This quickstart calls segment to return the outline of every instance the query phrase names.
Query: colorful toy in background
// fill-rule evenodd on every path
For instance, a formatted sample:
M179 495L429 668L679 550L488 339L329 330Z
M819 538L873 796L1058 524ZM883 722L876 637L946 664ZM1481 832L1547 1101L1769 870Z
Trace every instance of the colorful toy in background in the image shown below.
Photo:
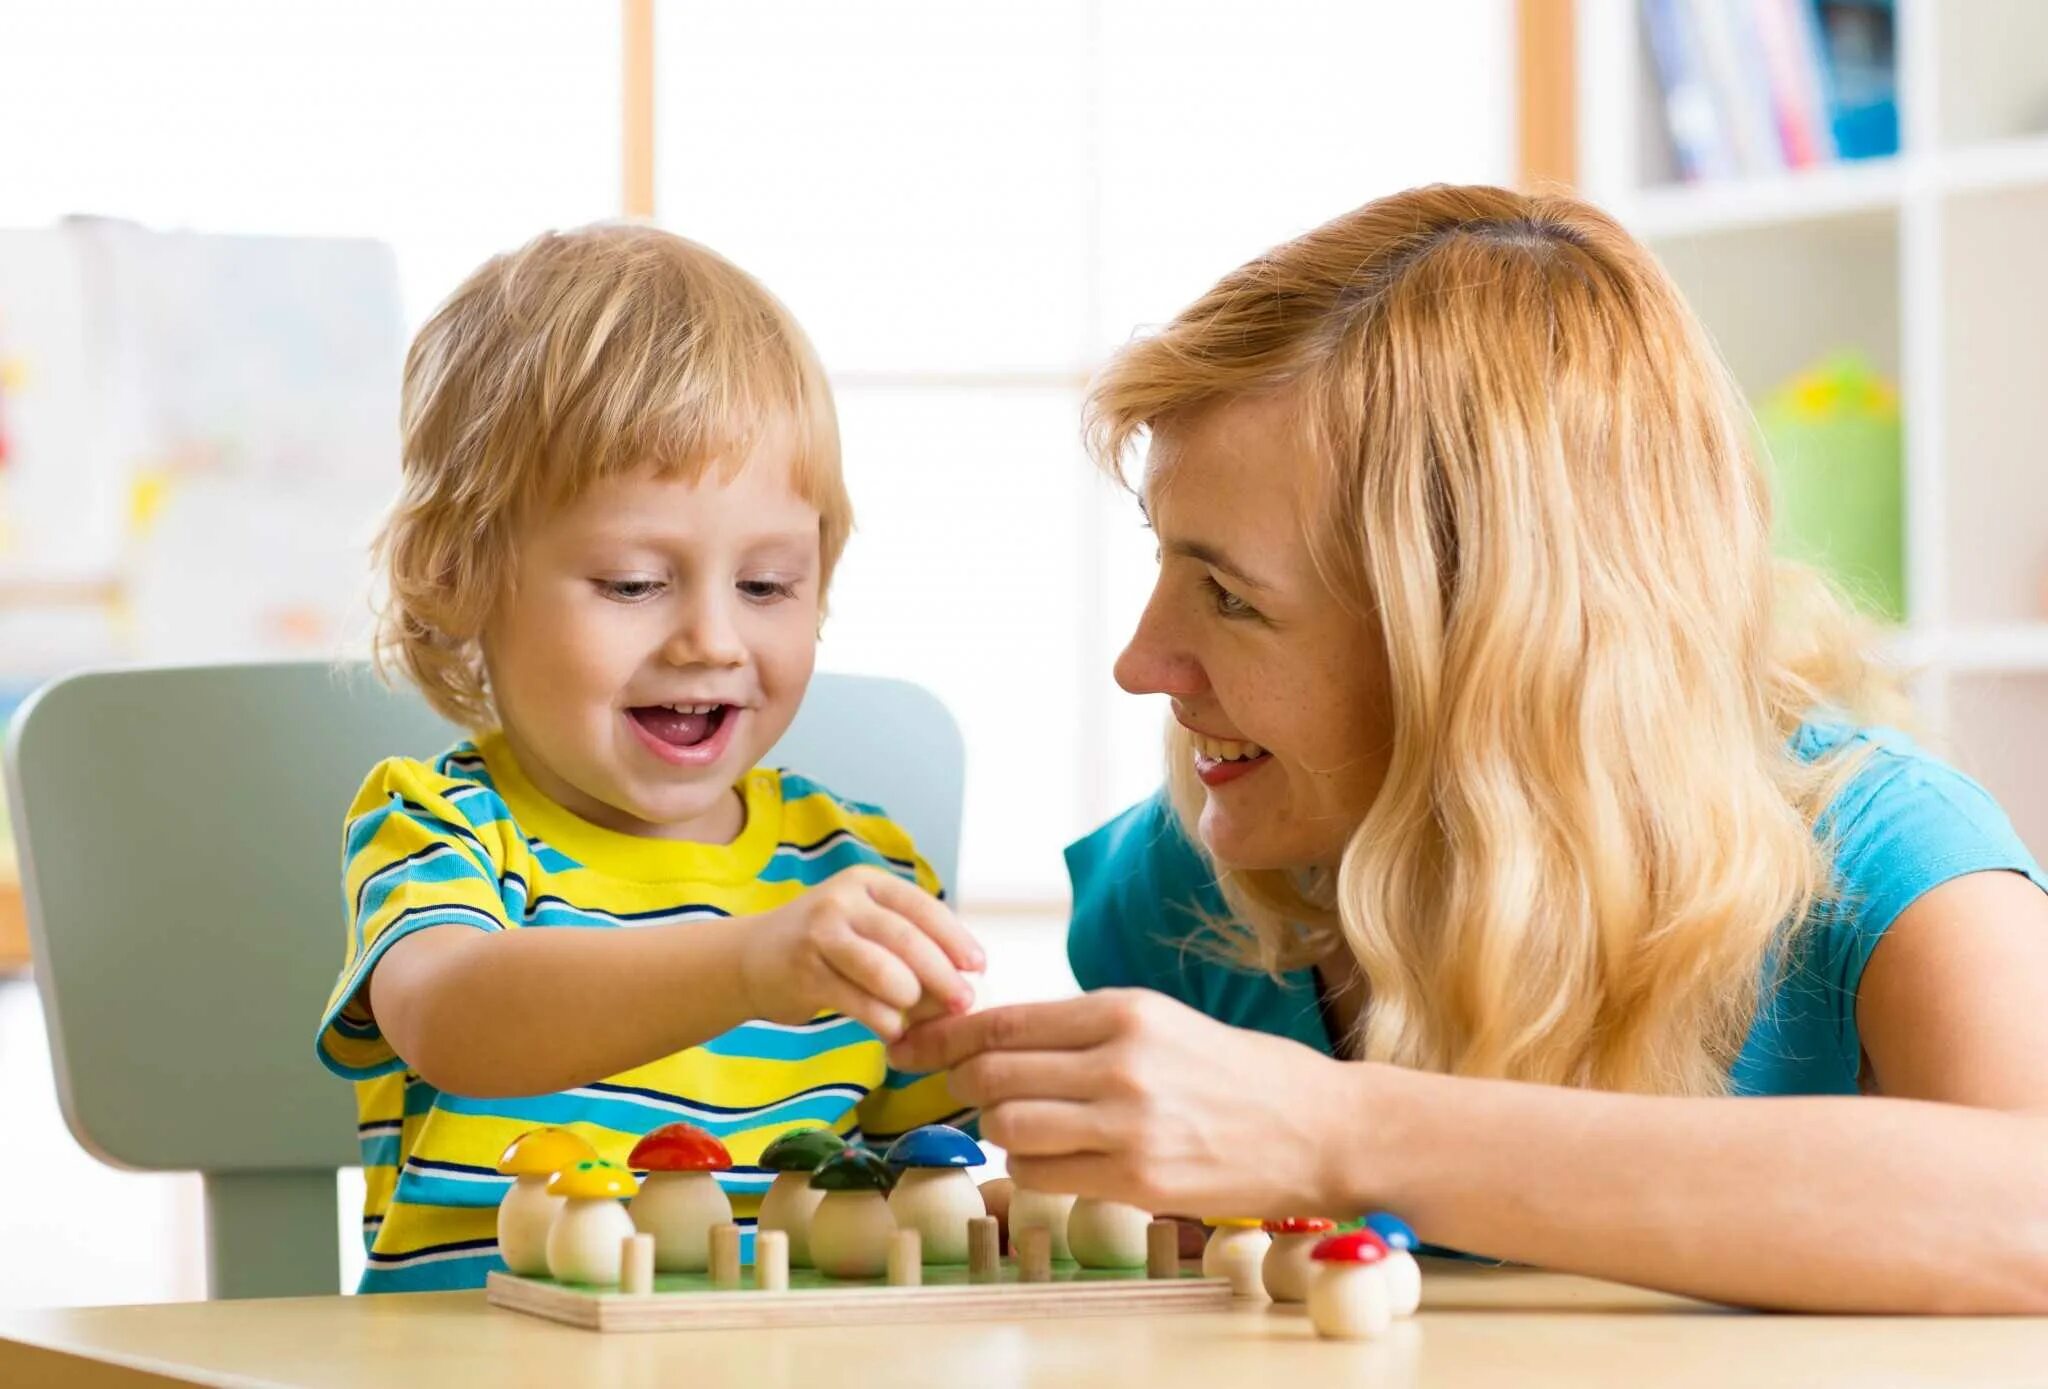
M1776 545L1781 554L1822 568L1869 613L1896 624L1906 617L1903 536L1903 439L1896 386L1877 375L1860 355L1844 352L1793 379L1768 399L1758 416L1773 472L1776 502Z

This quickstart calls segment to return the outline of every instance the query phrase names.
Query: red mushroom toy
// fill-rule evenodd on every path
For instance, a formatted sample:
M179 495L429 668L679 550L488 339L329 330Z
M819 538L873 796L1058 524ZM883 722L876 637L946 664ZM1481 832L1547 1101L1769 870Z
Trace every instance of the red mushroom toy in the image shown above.
M1379 1235L1366 1228L1325 1238L1313 1247L1311 1258L1318 1266L1309 1289L1307 1303L1310 1320L1319 1336L1338 1339L1367 1339L1384 1333L1393 1321L1392 1293L1382 1268L1390 1249Z
M649 1174L629 1208L637 1230L655 1238L655 1267L662 1272L700 1272L709 1269L709 1230L734 1219L730 1202L712 1174L732 1168L730 1153L719 1139L695 1125L678 1122L656 1128L642 1138L629 1155L628 1166Z

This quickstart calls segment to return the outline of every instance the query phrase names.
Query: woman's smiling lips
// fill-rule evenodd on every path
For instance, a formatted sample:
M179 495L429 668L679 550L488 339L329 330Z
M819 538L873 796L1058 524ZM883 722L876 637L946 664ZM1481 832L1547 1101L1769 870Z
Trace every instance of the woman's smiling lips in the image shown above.
M1197 777L1208 787L1217 788L1251 774L1271 761L1271 754L1255 743L1211 735L1184 723L1193 747Z

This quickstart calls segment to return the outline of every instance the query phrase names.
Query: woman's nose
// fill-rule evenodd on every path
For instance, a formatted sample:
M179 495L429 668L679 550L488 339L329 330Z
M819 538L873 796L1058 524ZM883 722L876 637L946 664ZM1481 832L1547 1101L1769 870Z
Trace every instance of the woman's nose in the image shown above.
M1121 688L1131 694L1164 694L1180 698L1200 694L1206 687L1206 678L1199 660L1174 639L1159 618L1155 606L1148 606L1130 640L1113 665L1114 678Z

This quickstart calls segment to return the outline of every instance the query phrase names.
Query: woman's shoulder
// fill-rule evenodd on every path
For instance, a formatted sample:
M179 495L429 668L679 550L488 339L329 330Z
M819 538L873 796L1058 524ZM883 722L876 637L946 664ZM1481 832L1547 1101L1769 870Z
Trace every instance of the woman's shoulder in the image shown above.
M1155 986L1185 967L1187 939L1208 919L1225 911L1212 868L1188 837L1162 791L1132 807L1066 849L1065 857L1074 896L1068 940L1069 960L1083 988Z
M1810 721L1795 735L1794 750L1809 761L1832 757L1856 758L1854 770L1818 819L1816 831L1831 848L1839 896L1864 926L1881 930L1917 896L1951 877L1974 871L2009 870L2043 881L2040 868L1995 798L1976 781L1896 728Z

